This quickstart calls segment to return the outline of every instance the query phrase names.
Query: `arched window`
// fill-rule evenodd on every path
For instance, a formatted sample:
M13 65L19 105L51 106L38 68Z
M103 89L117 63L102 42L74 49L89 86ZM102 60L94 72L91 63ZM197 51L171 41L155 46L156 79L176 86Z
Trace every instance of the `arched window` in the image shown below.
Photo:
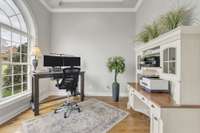
M14 2L14 0L0 0L0 87L1 85L0 92L0 101L13 96L15 95L19 95L28 91L30 80L30 78L28 78L28 74L30 76L30 37L28 32L27 25L22 14L19 9Z

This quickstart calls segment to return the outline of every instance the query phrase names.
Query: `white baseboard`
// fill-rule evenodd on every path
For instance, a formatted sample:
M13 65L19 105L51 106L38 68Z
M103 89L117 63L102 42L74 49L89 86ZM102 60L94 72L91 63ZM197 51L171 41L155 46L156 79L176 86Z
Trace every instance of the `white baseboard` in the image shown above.
M89 92L85 93L85 96L112 96L112 93L109 93L105 92L107 93L103 92L97 92L99 93L95 92ZM66 92L60 91L50 91L49 96L55 95L58 96L66 96ZM120 93L120 96L123 97L127 97L128 95L128 93L127 93L123 92L125 93Z
M84 94L87 96L112 96L112 93L108 93L98 92L99 93L95 92L91 92ZM129 95L125 93L120 93L120 97L127 97Z

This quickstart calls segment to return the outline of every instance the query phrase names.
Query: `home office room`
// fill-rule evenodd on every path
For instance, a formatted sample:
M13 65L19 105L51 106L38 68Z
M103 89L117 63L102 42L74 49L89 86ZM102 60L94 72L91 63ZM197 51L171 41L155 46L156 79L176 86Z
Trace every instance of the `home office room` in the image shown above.
M196 133L200 133L200 68L200 1L196 0L0 0L0 133L187 133L191 132Z

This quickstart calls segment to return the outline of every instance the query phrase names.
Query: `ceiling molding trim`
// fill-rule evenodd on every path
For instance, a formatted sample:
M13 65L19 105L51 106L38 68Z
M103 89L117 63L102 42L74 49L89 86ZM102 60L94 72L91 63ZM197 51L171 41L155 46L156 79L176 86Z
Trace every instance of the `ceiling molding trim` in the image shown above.
M138 0L138 1L135 7L133 8L135 8L135 12L137 12L141 6L143 2L143 0Z
M70 12L137 12L137 11L141 5L143 1L144 0L138 0L138 1L135 7L131 8L62 8L64 9L60 8L52 8L44 1L46 0L40 0L42 4L46 7L48 11L55 13Z
M43 5L48 11L53 12L51 10L53 9L44 1L46 0L40 0L40 1Z
M134 8L83 8L85 9L81 8L68 8L62 9L56 8L58 9L51 9L51 11L55 13L68 12L135 12Z
M94 0L96 1L92 0L62 0L63 3L74 3L79 2L77 3L81 2L85 2L83 3L88 2L96 2L94 3L99 2L122 2L125 0Z

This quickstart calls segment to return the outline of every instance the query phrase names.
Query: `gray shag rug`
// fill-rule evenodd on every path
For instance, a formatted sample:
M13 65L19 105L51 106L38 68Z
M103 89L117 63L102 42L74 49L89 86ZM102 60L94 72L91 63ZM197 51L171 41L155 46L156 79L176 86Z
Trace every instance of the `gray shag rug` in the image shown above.
M68 118L64 118L64 113L60 112L60 113L55 114L52 112L35 118L27 121L22 124L22 133L105 133L108 131L115 125L125 118L128 114L128 113L122 110L117 108L98 100L94 99L89 99L89 100L79 103L79 105L81 109L81 113L76 112L76 111L71 114Z

